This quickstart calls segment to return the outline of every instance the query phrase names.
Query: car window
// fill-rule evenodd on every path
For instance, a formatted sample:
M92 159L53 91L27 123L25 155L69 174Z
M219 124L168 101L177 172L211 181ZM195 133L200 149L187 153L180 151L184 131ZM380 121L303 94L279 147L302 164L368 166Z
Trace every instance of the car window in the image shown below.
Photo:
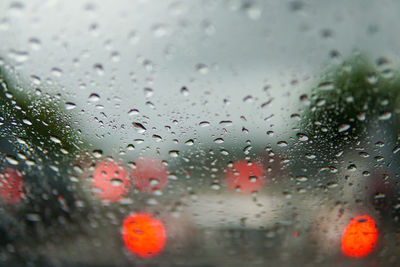
M254 0L188 1L122 0L106 1L26 1L6 0L0 3L0 265L63 266L292 266L296 265L393 266L398 264L399 224L400 78L398 24L398 3L394 1L258 1Z

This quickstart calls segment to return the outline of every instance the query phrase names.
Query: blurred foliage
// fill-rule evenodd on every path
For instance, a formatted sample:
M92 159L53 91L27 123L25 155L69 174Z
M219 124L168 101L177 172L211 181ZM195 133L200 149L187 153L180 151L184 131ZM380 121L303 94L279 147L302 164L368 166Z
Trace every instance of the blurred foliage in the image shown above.
M365 55L359 54L351 57L342 64L329 70L322 77L318 85L312 89L309 106L304 112L301 127L302 131L312 138L321 151L337 153L337 149L343 150L344 146L349 145L370 135L369 130L371 126L377 128L384 126L396 133L400 130L399 110L400 94L400 78L392 69L387 59L381 58L374 64Z
M52 159L61 158L75 154L83 144L80 138L78 131L71 126L71 116L67 115L62 112L62 108L57 98L48 96L44 97L35 97L28 93L26 89L19 89L20 85L9 77L6 71L0 67L0 121L2 125L0 129L0 136L9 138L11 142L18 144L22 144L28 147L29 151L38 153Z

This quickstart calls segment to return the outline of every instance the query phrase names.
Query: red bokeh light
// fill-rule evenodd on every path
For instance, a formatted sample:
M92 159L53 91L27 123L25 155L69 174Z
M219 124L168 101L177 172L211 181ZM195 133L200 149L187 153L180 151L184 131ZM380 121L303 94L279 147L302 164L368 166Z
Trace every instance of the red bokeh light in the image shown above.
M7 168L1 173L0 184L0 197L5 201L8 203L19 203L22 199L24 194L23 189L23 177L20 172L16 169L12 168Z
M105 200L112 202L118 201L122 199L127 195L129 191L130 181L129 173L127 169L111 159L105 159L97 164L95 170L94 175L94 179L93 188L95 193L100 199Z
M233 163L233 167L228 167L225 179L227 187L232 191L241 193L245 194L249 194L258 191L262 186L264 182L264 172L260 164L253 162L249 163L245 160L241 160Z
M345 229L342 235L341 243L342 251L346 256L353 257L363 257L371 253L376 246L378 233L375 225L375 221L370 217L366 215L362 215L356 217L352 219Z
M135 163L136 164L136 168L132 170L132 177L133 177L132 181L135 187L142 192L151 193L155 190L162 190L166 185L168 181L168 168L162 164L161 160L157 159L145 158L138 158Z
M134 254L144 258L148 258L153 257L159 254L163 249L165 245L166 241L166 232L163 223L159 220L152 218L150 214L144 213L139 213L130 215L124 219L123 223L122 236L126 246L128 250Z

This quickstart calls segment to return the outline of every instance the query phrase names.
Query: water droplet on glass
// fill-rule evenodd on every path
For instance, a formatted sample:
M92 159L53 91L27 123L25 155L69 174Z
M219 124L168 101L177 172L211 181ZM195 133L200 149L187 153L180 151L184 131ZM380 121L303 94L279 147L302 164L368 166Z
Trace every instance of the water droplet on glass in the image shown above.
M335 88L333 83L329 81L325 81L327 82L323 82L318 85L318 89L324 91L329 91L334 89Z
M155 134L151 137L157 142L158 142L162 141L162 137L158 135Z
M350 165L349 164L347 168L349 171L353 171L352 172L357 170L357 168L355 164L351 164Z
M101 150L94 150L93 153L92 152L94 158L101 158L103 154L103 151Z
M12 58L17 63L23 63L29 59L29 53L25 51L19 51L12 49L11 49L9 54L10 58Z
M177 150L171 150L170 152L169 150L169 155L172 157L178 157L179 155L179 151Z
M304 142L309 140L308 136L302 133L298 133L297 136L299 141Z
M182 87L180 91L184 96L188 96L189 94L189 92L187 88L186 87Z
M278 141L277 144L279 147L287 147L288 145L289 144L285 141Z
M9 155L6 155L5 158L7 162L11 165L18 165L19 163L17 159L13 156Z
M211 189L216 190L220 190L221 188L220 184L214 183L211 185Z
M71 110L76 108L76 104L71 102L66 102L65 105L66 110Z
M223 120L225 121L220 121L219 124L225 127L230 126L234 123L233 122L229 120Z
M167 25L163 24L157 24L152 27L152 29L154 36L158 38L168 35L169 31Z
M111 185L115 186L119 186L123 184L123 181L121 179L115 178L114 178L110 179L110 181Z
M130 109L128 112L129 117L130 116L137 115L139 114L139 110L137 109Z
M378 119L381 120L388 120L392 117L392 113L387 111L383 112L383 113L379 115Z
M225 156L229 155L229 152L227 150L223 149L222 150L221 148L220 153Z
M25 118L24 117L23 122L26 126L27 125L31 126L32 124L33 123L29 120Z
M196 65L196 69L199 73L203 74L207 74L208 72L208 66L204 64L200 63Z
M89 100L91 102L96 102L100 100L100 96L98 94L94 93L92 93L91 95L90 93Z
M96 73L100 76L104 75L104 70L103 66L99 63L95 63L97 64L94 64L93 68L95 69Z
M60 144L61 144L61 140L53 136L50 136L50 140L55 143Z
M39 39L35 38L30 38L29 41L28 41L31 48L31 49L36 51L40 49L41 47L41 41Z
M340 133L345 132L351 128L352 127L348 124L341 124L338 129L339 134Z
M56 68L52 68L51 70L51 74L56 77L61 77L62 75L62 70L58 68L54 67Z
M247 2L242 5L242 9L246 12L247 15L250 19L255 20L259 19L261 17L262 9L254 4L254 3Z
M296 180L300 182L304 182L308 181L308 177L306 176L298 176L297 175Z
M192 146L194 144L194 140L192 139L190 139L186 141L185 144L185 145Z
M132 122L133 127L137 130L138 133L143 133L147 130L146 129L141 123L137 122Z
M210 125L211 124L207 121L203 121L199 123L199 126L202 127L206 127Z

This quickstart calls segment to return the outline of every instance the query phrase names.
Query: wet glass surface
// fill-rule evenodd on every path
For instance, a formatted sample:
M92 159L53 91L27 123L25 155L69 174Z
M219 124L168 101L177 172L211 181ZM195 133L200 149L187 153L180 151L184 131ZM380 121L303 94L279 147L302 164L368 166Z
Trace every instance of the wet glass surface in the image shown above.
M399 217L400 85L398 1L258 1L236 0L206 1L122 1L22 1L0 1L0 266L220 266L396 266L399 262Z

